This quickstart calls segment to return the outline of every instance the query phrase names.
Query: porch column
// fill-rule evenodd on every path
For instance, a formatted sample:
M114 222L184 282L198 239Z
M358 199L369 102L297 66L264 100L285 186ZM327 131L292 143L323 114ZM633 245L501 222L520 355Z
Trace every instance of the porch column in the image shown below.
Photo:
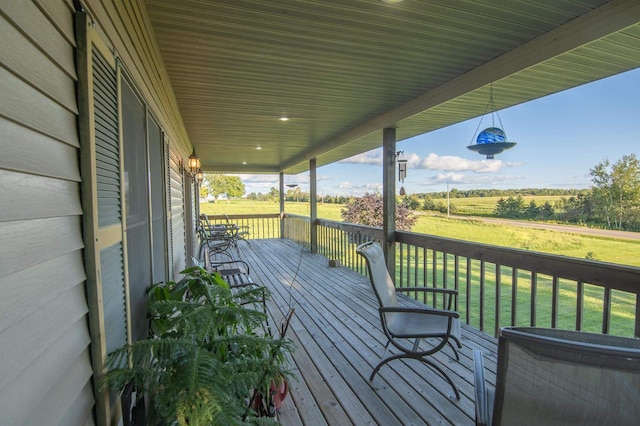
M385 128L383 131L383 249L389 272L395 282L395 180L396 146L396 128Z
M279 172L279 194L280 216L280 238L285 238L284 219L285 202L284 189L284 172Z
M317 224L316 226L317 218L317 184L316 163L316 159L314 158L309 161L310 177L310 248L312 253L317 253Z

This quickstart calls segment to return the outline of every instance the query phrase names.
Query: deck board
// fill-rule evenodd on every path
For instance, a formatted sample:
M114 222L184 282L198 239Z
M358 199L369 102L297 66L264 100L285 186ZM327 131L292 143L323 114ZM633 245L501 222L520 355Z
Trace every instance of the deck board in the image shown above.
M290 384L290 395L281 409L279 419L283 425L347 425L351 424L410 425L438 424L472 425L474 417L472 349L482 349L485 354L485 367L488 380L495 379L496 340L470 327L463 326L461 360L456 362L449 347L433 356L435 362L449 374L461 393L461 400L456 400L450 387L439 375L423 364L414 360L395 361L383 367L371 383L368 379L374 366L379 362L386 340L380 326L376 301L367 277L343 267L329 267L327 259L285 239L266 239L240 243L240 257L250 264L252 279L268 287L273 295L267 306L274 323L279 327L290 308L296 309L286 336L294 341L296 349L292 357L292 370L298 378Z

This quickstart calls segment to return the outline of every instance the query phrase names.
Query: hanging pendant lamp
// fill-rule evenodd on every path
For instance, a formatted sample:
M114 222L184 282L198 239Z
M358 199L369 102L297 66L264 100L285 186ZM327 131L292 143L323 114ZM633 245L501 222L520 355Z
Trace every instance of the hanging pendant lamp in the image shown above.
M466 147L470 150L486 156L487 159L494 159L494 156L506 150L514 147L517 143L508 141L507 136L503 129L503 125L499 115L496 109L493 97L493 88L491 83L490 90L490 98L484 113L474 134L475 140L475 144L473 137L471 143ZM479 133L477 133L488 110L490 111L492 122L491 127L486 128ZM497 117L501 127L496 127L495 122L495 117Z

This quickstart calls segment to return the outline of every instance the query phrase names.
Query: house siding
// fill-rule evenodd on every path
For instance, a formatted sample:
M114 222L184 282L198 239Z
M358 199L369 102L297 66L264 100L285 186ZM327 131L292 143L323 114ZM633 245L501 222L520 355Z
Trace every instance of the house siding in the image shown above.
M88 307L86 303L78 156L79 144L76 125L74 42L67 37L74 32L71 23L72 11L65 2L46 2L49 10L56 10L57 16L49 16L34 1L3 2L0 21L0 91L0 133L2 148L0 158L0 279L0 341L0 415L3 425L67 424L68 418L79 424L93 424L93 396L91 382L92 374L89 352L90 339L87 324ZM70 19L60 19L64 15Z
M0 424L5 425L86 425L106 423L104 418L97 418L95 387L90 350L92 343L89 328L90 305L87 300L86 243L83 238L83 205L81 201L81 158L78 128L77 73L75 59L76 46L72 2L68 0L25 0L0 2L0 173L0 304ZM170 270L175 274L186 265L184 193L180 163L191 152L185 130L142 4L136 1L118 2L91 0L83 3L97 32L131 77L168 141L167 176L167 197L171 201L167 219ZM117 304L107 310L104 327L110 349L126 341L125 312L121 294L123 286L121 273L110 280ZM114 213L108 200L102 199L100 206L107 224ZM127 247L116 246L113 256L117 260Z

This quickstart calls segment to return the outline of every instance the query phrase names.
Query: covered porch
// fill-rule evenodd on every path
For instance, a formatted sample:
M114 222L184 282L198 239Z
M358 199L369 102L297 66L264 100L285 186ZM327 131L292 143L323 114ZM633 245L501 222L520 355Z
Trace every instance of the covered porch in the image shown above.
M461 394L461 400L456 400L448 384L432 370L418 361L395 361L382 368L370 384L368 378L375 365L379 362L386 341L380 326L376 301L367 277L345 267L330 267L326 258L288 239L253 239L249 244L240 244L240 256L250 264L252 278L269 288L273 296L267 308L277 326L291 308L296 309L286 336L294 340L296 348L290 364L298 380L290 382L290 394L280 412L279 419L283 425L414 424L474 424L472 349L481 349L485 352L486 373L492 381L495 375L496 339L467 325L463 325L461 359L458 363L447 348L434 356L436 363L449 373Z
M328 1L322 0L264 2L253 0L222 2L191 0L28 0L1 4L0 126L4 139L0 167L0 290L0 417L3 425L111 425L123 420L120 404L100 385L109 351L146 338L146 292L151 283L176 279L187 265L196 245L193 229L198 214L198 168L189 168L189 154L198 152L202 172L280 174L282 195L284 174L310 173L312 199L316 200L316 168L384 145L383 191L388 212L394 211L396 142L482 115L490 90L494 91L501 109L640 67L640 4L635 0L558 0L553 7L529 0L495 6L490 0L389 2L373 0ZM256 278L274 291L271 314L278 319L294 300L297 306L291 333L301 348L293 359L301 380L293 383L292 397L282 415L284 423L471 423L473 415L468 351L478 344L493 358L492 340L466 327L462 362L452 362L446 354L437 359L452 374L464 397L454 401L445 382L420 366L391 364L369 385L366 378L383 344L365 277L341 268L329 269L317 251L335 260L344 239L333 232L343 226L321 222L312 202L309 220L291 220L291 226L305 231L295 238L285 233L283 208L274 231L291 240L266 239L241 248ZM525 311L535 323L540 274L550 275L548 313L552 326L558 321L558 302L565 277L577 289L575 327L581 328L583 291L589 282L599 286L603 301L598 327L606 334L617 290L632 294L630 334L640 331L637 269L616 269L593 262L541 258L525 262L522 255L468 244L429 239L394 231L393 214L388 213L384 230L375 234L393 256L399 246L397 265L414 283L419 271L435 271L439 259L470 277L494 264L498 284L510 273L511 295L523 281L529 288L531 310L511 304L510 319ZM480 330L492 330L502 322L485 321L484 307L492 302L500 313L500 286L494 286L495 301L480 298L477 321ZM520 270L530 271L530 279L519 278ZM413 255L404 257L402 249L411 246ZM291 241L309 241L304 250ZM467 258L466 269L458 268L461 258Z

